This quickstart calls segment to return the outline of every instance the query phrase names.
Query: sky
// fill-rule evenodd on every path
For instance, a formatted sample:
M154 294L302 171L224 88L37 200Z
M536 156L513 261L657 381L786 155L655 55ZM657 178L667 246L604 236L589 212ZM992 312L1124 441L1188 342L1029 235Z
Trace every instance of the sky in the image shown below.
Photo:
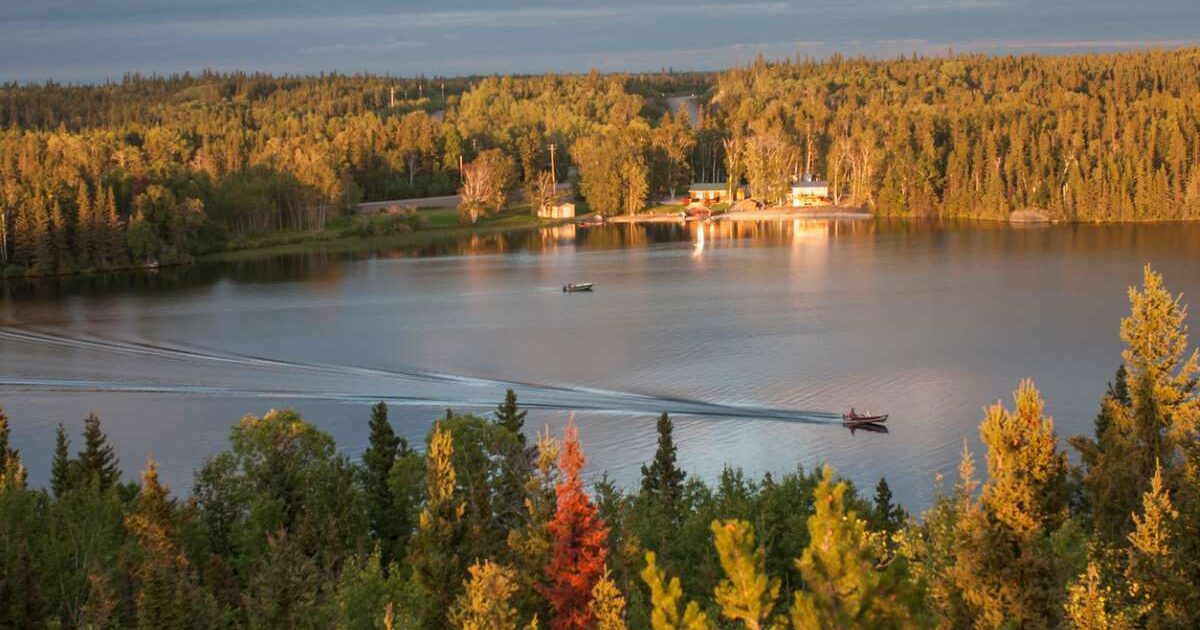
M948 50L992 53L1069 52L1200 45L1200 0L781 0L435 0L263 0L239 3L230 0L0 0L0 81L99 82L133 72L161 74L208 69L300 74L365 72L401 76L452 76L477 74L678 69L723 69L755 58L825 57L833 53L887 57L910 53L943 54Z

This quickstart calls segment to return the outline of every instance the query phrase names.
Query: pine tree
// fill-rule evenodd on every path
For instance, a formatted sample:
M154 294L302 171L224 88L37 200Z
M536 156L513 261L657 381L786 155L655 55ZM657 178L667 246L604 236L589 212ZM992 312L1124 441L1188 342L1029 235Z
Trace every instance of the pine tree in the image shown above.
M427 599L425 622L428 628L438 628L444 625L447 613L458 592L467 566L460 552L464 537L462 521L466 506L458 495L455 469L452 462L454 451L451 433L438 423L431 434L427 456L427 500L419 518L419 527L410 550L410 561L416 581L424 588Z
M646 566L640 573L650 592L651 602L651 622L653 630L711 630L715 628L696 602L692 601L687 602L682 613L679 609L684 597L679 578L673 577L664 583L666 576L658 569L655 552L646 552Z
M1091 507L1096 530L1104 542L1119 546L1133 524L1130 518L1160 461L1170 479L1173 464L1200 421L1200 409L1195 384L1200 371L1200 352L1188 352L1187 309L1179 297L1173 297L1163 285L1162 277L1147 265L1144 269L1142 289L1129 288L1131 314L1121 321L1121 339L1127 345L1122 355L1126 385L1105 396L1096 439L1077 437L1071 441L1081 452L1084 465L1084 485Z
M748 630L760 630L768 625L782 585L779 579L766 575L764 550L755 546L753 528L746 521L730 520L725 522L713 521L711 527L714 537L714 542L725 577L714 589L715 600L725 617L734 621L739 621Z
M488 561L478 561L469 568L470 577L465 581L463 593L459 595L450 614L450 624L458 630L518 630L517 610L511 605L511 600L517 588L513 569Z
M112 487L119 479L118 461L114 453L112 446L107 443L107 438L100 428L100 419L94 414L90 414L85 420L84 437L84 450L79 452L77 458L77 463L80 479L89 481L94 479L102 491Z
M677 467L677 448L673 441L673 424L667 413L663 411L657 423L658 441L654 460L648 467L643 465L641 469L642 479L642 493L659 501L666 510L673 522L678 518L686 473Z
M388 419L388 410L385 403L381 402L371 408L369 446L362 455L364 481L371 530L379 542L383 556L383 563L385 567L402 552L398 546L401 533L397 531L397 527L404 524L404 519L395 514L395 503L389 484L390 474L398 456L405 455L408 449L404 440L395 435Z
M592 589L592 599L590 605L590 610L595 621L595 630L628 630L625 621L625 613L626 605L624 597L606 569L603 576Z
M513 433L518 439L523 447L526 443L526 439L523 433L523 427L527 412L519 409L517 403L517 398L513 389L507 389L504 403L498 406L495 416L498 424Z
M1052 419L1043 417L1043 402L1031 381L1023 381L1014 395L1017 409L1011 413L998 403L988 409L980 432L987 449L989 478L978 502L969 500L962 505L953 530L953 565L945 569L975 625L993 626L1010 621L1035 627L1059 625L1065 606L1066 582L1076 569L1064 565L1069 559L1046 551L1057 538L1056 544L1082 544L1082 540L1069 538L1074 530L1067 528L1064 536L1059 536L1067 515L1066 498L1067 461L1064 454L1058 453Z
M56 427L56 442L51 471L51 487L55 497L61 497L68 491L74 487L74 472L73 467L76 463L69 459L69 449L70 443L62 423Z
M594 622L589 606L592 590L604 574L607 549L607 529L597 513L596 507L585 492L580 475L585 459L573 420L569 420L565 432L559 463L562 479L556 487L557 512L548 527L552 542L550 560L545 569L547 582L540 590L554 611L549 623L552 630L568 630L589 628Z
M846 508L845 496L850 487L844 482L834 482L832 469L826 467L814 496L815 512L808 520L810 543L796 563L807 589L795 592L790 617L796 630L863 627L876 628L919 627L920 620L906 582L893 565L881 570L876 567L878 548L857 513Z
M1143 495L1141 515L1133 514L1134 529L1128 536L1129 544L1127 566L1124 575L1133 605L1133 616L1142 628L1191 628L1200 622L1200 611L1196 611L1194 590L1180 564L1175 537L1179 516L1164 485L1162 469L1157 467L1149 488Z

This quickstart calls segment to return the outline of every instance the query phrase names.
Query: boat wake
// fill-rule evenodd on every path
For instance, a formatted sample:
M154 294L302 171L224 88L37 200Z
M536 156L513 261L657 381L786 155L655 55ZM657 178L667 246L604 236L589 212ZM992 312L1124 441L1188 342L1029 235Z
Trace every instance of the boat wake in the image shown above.
M134 382L90 377L56 378L0 375L0 391L30 392L119 393L289 400L316 400L359 404L381 401L396 405L468 407L491 407L504 398L505 389L514 389L524 407L535 409L633 414L665 412L682 415L773 420L814 424L840 424L840 415L828 412L716 403L692 399L625 392L570 385L510 381L411 369L394 369L305 362L205 350L166 343L148 343L83 336L72 336L26 328L0 328L0 341L56 347L197 365L205 363L244 371L241 375L222 370L222 375L235 379L238 384L183 384L150 379ZM258 386L246 386L246 382L267 381ZM332 387L330 381L342 381L343 386Z

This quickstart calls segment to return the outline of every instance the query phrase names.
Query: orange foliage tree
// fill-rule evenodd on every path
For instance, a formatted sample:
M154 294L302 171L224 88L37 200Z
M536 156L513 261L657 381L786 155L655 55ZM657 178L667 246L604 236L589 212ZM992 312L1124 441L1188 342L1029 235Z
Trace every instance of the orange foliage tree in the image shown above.
M554 615L550 620L551 630L571 630L589 628L594 623L590 605L593 589L605 574L607 536L608 531L594 504L585 491L579 474L585 463L584 453L578 439L577 430L572 420L567 424L559 465L562 475L561 482L556 486L557 510L549 528L552 539L551 557L546 569L547 582L539 589L552 607Z

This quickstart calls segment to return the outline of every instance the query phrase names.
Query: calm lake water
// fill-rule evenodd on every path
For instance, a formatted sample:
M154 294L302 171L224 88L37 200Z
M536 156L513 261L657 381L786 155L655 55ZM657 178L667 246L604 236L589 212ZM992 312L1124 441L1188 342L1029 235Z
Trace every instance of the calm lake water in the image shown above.
M1036 379L1061 436L1089 431L1105 384L1119 363L1118 321L1128 308L1125 292L1149 261L1200 308L1200 225L1036 227L884 221L797 221L759 224L616 226L588 229L563 228L452 241L407 250L355 255L300 255L162 271L157 274L4 285L0 305L0 399L35 484L46 483L57 422L76 435L87 412L98 412L127 474L134 475L152 455L174 489L187 493L193 469L225 446L230 426L243 414L290 406L331 434L346 453L356 457L364 447L369 404L389 400L394 426L413 443L419 443L445 407L487 413L511 386L532 410L527 426L558 431L574 411L593 474L604 471L630 486L653 451L657 411L674 413L681 464L693 474L712 480L727 464L757 475L828 463L863 487L885 475L904 504L921 509L933 495L937 472L952 476L964 441L981 456L977 427L984 405L1009 396L1022 376ZM888 434L848 432L834 416L850 406L891 413ZM596 282L595 294L562 294L562 283Z

